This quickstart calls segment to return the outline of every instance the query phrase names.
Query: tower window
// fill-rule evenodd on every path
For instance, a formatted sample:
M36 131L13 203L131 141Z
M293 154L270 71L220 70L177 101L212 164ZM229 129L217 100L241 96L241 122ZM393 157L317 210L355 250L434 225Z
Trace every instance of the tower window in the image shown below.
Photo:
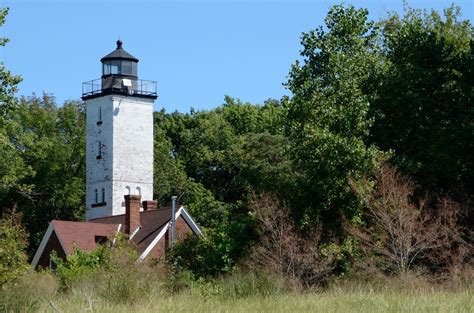
M101 141L98 141L98 151L96 159L102 159L102 145Z
M105 188L101 188L101 200L99 203L99 191L98 189L94 189L95 197L95 202L91 204L91 206L92 208L106 206L107 203L105 201Z
M100 106L98 109L98 118L97 125L101 125L102 123L102 110Z
M137 195L141 195L141 189L138 185L136 188Z

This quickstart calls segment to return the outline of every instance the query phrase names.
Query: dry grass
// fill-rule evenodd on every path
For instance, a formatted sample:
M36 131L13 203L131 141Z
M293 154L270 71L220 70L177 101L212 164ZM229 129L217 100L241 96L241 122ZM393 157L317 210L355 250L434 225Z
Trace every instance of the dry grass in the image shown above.
M467 279L459 281L456 286L436 284L419 276L407 275L389 278L382 276L331 280L328 288L302 292L294 292L282 289L279 280L265 275L249 272L242 272L208 281L200 280L190 280L185 274L173 279L169 276L151 280L149 275L142 276L135 282L131 282L132 277L120 275L115 277L120 280L122 286L110 283L110 279L98 273L75 283L68 291L60 291L57 280L48 273L31 273L27 275L11 288L4 289L0 297L0 312L175 312L336 312L471 312L474 307L474 281L470 270L459 274ZM137 289L137 282L144 285L137 297L134 292L116 293L127 288ZM170 288L169 284L179 284L181 288Z
M158 294L154 297L148 297L135 304L114 304L103 301L94 301L94 296L86 293L72 295L52 300L56 309L46 302L39 312L54 312L58 310L62 312L82 312L86 311L99 312L232 312L367 312L472 312L474 301L472 290L462 290L454 292L448 291L423 290L389 291L375 291L368 288L349 290L335 288L326 292L299 294L290 293L264 297L260 296L252 296L244 298L229 300L225 300L217 296L209 297L204 297L199 294L191 293L183 293L173 296L163 296Z

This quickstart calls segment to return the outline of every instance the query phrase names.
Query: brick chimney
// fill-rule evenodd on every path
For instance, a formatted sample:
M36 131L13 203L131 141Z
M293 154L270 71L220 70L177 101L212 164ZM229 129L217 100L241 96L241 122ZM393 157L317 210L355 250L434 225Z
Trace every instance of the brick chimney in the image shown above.
M151 200L145 200L147 201L143 201L143 209L144 211L155 210L157 207L157 201Z
M126 234L130 235L138 228L140 220L139 213L140 215L140 205L141 195L125 195L125 205L126 209L125 216L125 225L124 230Z

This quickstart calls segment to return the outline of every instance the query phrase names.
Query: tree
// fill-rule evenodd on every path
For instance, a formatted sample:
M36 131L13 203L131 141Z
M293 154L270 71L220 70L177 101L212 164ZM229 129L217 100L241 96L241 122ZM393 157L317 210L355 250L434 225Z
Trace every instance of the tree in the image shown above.
M17 86L22 80L20 76L13 75L4 67L3 62L0 62L0 200L1 194L11 190L24 191L28 191L28 187L18 182L23 178L32 174L31 169L27 167L19 156L13 144L8 137L7 133L16 127L11 117L14 112L16 105L16 100L14 96L17 90ZM5 23L5 19L8 12L8 8L0 8L0 27ZM5 46L9 40L5 38L0 38L0 47Z
M358 10L351 6L336 5L330 9L325 20L326 26L303 34L301 42L303 46L301 53L303 64L297 61L291 68L287 85L294 97L286 102L287 115L286 131L290 139L290 153L303 176L300 182L300 191L299 202L295 204L301 225L309 225L320 219L325 227L339 229L342 215L355 219L360 216L362 205L351 192L348 182L348 177L358 177L370 171L377 149L366 144L372 120L368 116L369 100L366 94L370 79L375 73L380 64L377 43L377 30L372 22L368 21L368 11L364 9Z
M0 118L5 118L5 115L11 110L14 105L14 95L17 90L17 85L21 82L22 78L18 76L13 75L4 67L3 62L0 62ZM8 13L9 8L0 8L0 28L5 23L5 19ZM5 46L8 42L8 38L0 38L0 47Z
M42 234L52 219L67 219L72 220L82 218L84 210L85 190L85 114L82 102L67 102L61 107L57 106L53 97L46 94L41 97L20 98L16 108L10 115L8 127L4 128L4 133L9 143L9 150L12 156L21 161L20 174L24 170L28 175L17 175L16 186L28 188L4 188L0 190L0 200L5 207L16 207L18 211L23 213L23 221L30 233L30 249L33 250L41 240Z
M438 12L424 13L418 10L407 8L403 17L393 14L381 23L383 31L383 50L385 66L375 81L378 86L371 102L370 115L376 119L371 131L371 141L384 150L392 149L395 153L392 160L405 174L412 176L423 189L436 193L449 193L454 196L461 192L474 193L474 127L473 84L474 79L473 36L473 28L468 20L460 20L460 9L452 6L444 11L444 19Z
M177 258L174 258L178 265L190 269L198 275L216 274L231 270L237 261L248 253L248 248L255 238L254 225L256 220L249 212L248 202L252 192L279 191L282 197L289 193L289 181L291 181L291 163L284 152L287 142L286 138L281 134L281 120L283 111L280 102L272 100L266 101L263 106L253 105L226 96L225 104L211 111L192 112L188 114L155 112L155 193L168 204L171 193L175 193L191 212L200 226L204 226L205 238L189 238L175 249Z

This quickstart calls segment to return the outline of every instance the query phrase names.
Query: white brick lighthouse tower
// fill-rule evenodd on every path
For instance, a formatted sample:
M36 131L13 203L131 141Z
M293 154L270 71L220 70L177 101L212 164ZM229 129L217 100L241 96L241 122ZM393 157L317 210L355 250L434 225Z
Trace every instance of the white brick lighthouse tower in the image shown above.
M153 104L157 97L156 88L156 82L140 80L137 74L137 64L139 60L124 50L120 39L115 50L101 59L102 67L102 78L83 83L82 99L86 102L86 117L87 123L86 146L86 220L106 216L125 214L124 198L125 194L141 195L143 200L153 200Z

